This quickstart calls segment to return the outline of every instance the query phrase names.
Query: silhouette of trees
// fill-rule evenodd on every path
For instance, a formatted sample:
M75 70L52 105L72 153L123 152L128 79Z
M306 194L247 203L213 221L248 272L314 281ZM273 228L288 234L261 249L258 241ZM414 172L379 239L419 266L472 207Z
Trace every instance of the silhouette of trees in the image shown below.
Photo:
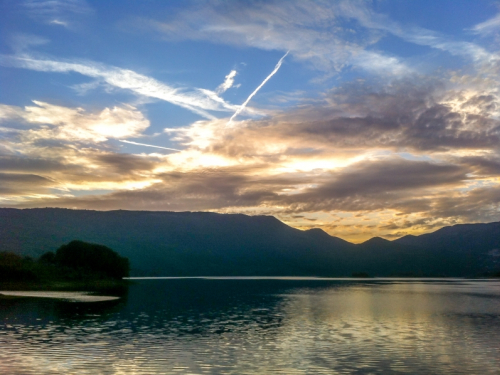
M46 252L48 253L44 253L39 259L39 262L43 264L53 264L56 262L55 259L55 253L51 252Z
M119 279L129 276L130 265L128 258L123 257L111 249L103 245L88 243L81 241L75 240L58 248L55 254L47 253L40 258L41 261L54 263L58 265L82 271L85 273L93 274L97 276Z
M106 246L75 240L58 248L56 252L48 252L44 254L36 261L29 257L23 257L13 253L5 252L0 252L0 282L19 282L84 281L107 279L114 279L118 280L129 276L130 265L128 260Z
M35 262L31 258L27 257L22 257L16 254L7 252L0 252L0 281L35 281L38 279L38 275L37 268Z

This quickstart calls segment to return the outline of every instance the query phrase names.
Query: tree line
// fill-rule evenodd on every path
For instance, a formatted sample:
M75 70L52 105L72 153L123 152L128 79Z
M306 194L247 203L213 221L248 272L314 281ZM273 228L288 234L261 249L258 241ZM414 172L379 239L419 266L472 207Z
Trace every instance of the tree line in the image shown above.
M100 279L113 279L118 280L129 276L130 266L129 260L108 247L101 245L75 240L60 247L54 252L47 252L36 260L30 257L24 257L8 252L0 252L0 282L31 282L57 280L70 281Z

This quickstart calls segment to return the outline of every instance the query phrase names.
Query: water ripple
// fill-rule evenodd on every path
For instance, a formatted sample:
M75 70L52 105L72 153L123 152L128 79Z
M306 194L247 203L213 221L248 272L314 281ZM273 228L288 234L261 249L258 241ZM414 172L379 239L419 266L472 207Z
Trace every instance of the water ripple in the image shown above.
M13 374L290 374L498 374L500 366L500 284L468 281L442 282L340 282L310 283L306 280L224 280L143 280L132 287L125 301L102 303L98 308L49 300L0 300L0 373Z

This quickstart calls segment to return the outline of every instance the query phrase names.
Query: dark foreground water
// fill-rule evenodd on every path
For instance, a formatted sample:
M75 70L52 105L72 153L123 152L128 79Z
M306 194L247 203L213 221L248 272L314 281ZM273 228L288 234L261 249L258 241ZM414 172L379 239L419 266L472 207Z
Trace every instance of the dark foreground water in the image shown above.
M131 286L128 295L119 301L88 303L65 302L51 299L27 299L0 300L0 374L272 374L500 374L500 282L491 281L329 280L291 280L175 279L171 280L142 280Z

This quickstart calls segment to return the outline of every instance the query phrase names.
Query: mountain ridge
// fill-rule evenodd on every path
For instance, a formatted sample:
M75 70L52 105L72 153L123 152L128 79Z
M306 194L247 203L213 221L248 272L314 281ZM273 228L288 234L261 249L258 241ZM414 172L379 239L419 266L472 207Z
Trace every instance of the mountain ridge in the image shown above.
M406 236L393 241L375 237L360 244L354 244L329 234L318 228L303 231L289 226L271 216L249 216L241 214L222 214L207 212L139 211L116 210L110 211L77 210L54 208L20 209L0 208L0 251L10 251L23 255L37 257L75 239L104 245L131 259L133 276L198 276L202 275L223 276L239 275L244 276L286 275L309 276L349 276L353 273L366 272L374 276L471 276L484 274L500 269L499 258L494 250L500 248L500 223L467 224L463 227L448 227L420 236Z

